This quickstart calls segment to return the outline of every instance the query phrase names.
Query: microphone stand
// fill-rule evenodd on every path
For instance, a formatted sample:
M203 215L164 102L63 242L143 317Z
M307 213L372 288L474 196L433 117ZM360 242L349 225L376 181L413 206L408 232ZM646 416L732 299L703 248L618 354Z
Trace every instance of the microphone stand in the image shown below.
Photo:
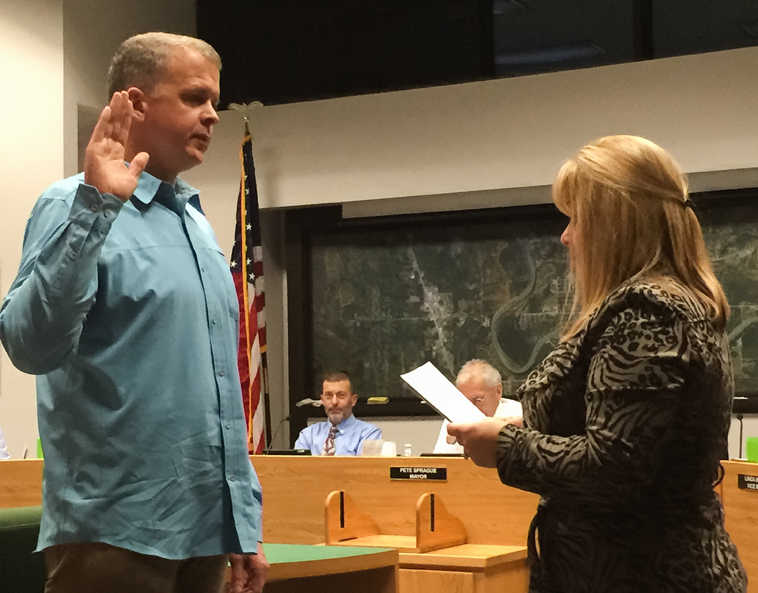
M739 451L738 458L742 460L743 444L743 420L744 414L753 414L758 413L758 394L754 393L744 393L734 396L733 403L732 412L739 423Z
M279 421L275 429L269 442L269 445L265 449L263 453L268 454L271 449L275 439L278 435L282 427L285 422L290 420L291 416L287 415Z
M281 419L273 432L268 445L264 450L264 454L268 454L272 447L274 440L278 435L284 423L291 419L291 415L289 414ZM321 401L306 397L295 403L295 407L301 407L307 405L314 407L319 407L323 405Z

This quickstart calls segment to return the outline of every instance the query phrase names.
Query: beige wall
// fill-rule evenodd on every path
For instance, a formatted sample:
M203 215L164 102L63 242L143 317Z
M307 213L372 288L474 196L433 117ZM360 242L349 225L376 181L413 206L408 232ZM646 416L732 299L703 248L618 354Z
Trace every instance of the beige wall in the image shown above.
M267 107L259 115L256 153L263 204L270 208L400 198L391 208L437 209L438 195L455 194L453 202L467 204L461 193L484 192L490 203L511 203L515 194L501 196L503 188L548 186L561 162L589 139L607 134L629 133L647 136L673 151L687 172L729 171L758 168L758 143L754 140L758 122L758 76L758 46L737 50L490 81ZM709 179L718 185L745 184L732 174ZM384 204L375 204L378 212L384 212ZM408 196L429 196L411 201Z
M3 0L0 4L0 70L3 74L3 91L0 95L0 109L3 124L0 136L0 178L3 184L0 242L0 290L5 296L18 268L25 223L36 197L49 183L63 174L63 69L62 0ZM19 372L12 367L3 349L0 355L0 422L13 456L22 456L26 446L33 452L36 446L36 409L32 377Z

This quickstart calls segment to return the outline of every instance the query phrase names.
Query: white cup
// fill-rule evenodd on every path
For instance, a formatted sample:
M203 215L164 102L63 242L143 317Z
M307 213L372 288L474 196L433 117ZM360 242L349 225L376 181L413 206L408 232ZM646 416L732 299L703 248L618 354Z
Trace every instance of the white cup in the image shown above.
M385 441L382 446L381 452L381 456L386 457L395 457L397 454L397 449L395 441Z
M364 441L361 449L360 456L381 456L384 442L382 439L369 439Z

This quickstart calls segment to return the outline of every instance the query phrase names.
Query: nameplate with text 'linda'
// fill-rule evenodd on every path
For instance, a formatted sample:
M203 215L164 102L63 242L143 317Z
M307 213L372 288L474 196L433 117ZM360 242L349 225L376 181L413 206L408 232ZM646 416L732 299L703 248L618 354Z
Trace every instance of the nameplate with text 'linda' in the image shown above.
M413 467L409 466L403 467L394 467L390 466L390 480L428 480L447 481L447 468L441 467Z
M738 489L744 489L749 490L758 491L758 476L752 475L738 474Z

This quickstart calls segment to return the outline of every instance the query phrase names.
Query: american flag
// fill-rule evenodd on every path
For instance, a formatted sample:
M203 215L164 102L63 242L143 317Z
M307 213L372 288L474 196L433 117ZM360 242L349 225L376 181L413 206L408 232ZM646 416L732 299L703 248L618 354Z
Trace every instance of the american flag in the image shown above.
M242 391L243 406L247 423L248 448L251 453L262 453L265 445L264 420L268 398L268 383L266 359L266 336L264 307L265 303L261 236L259 221L259 212L251 138L247 124L245 124L245 135L240 149L241 178L236 211L235 239L230 264L238 298L240 315L239 334L238 365Z

